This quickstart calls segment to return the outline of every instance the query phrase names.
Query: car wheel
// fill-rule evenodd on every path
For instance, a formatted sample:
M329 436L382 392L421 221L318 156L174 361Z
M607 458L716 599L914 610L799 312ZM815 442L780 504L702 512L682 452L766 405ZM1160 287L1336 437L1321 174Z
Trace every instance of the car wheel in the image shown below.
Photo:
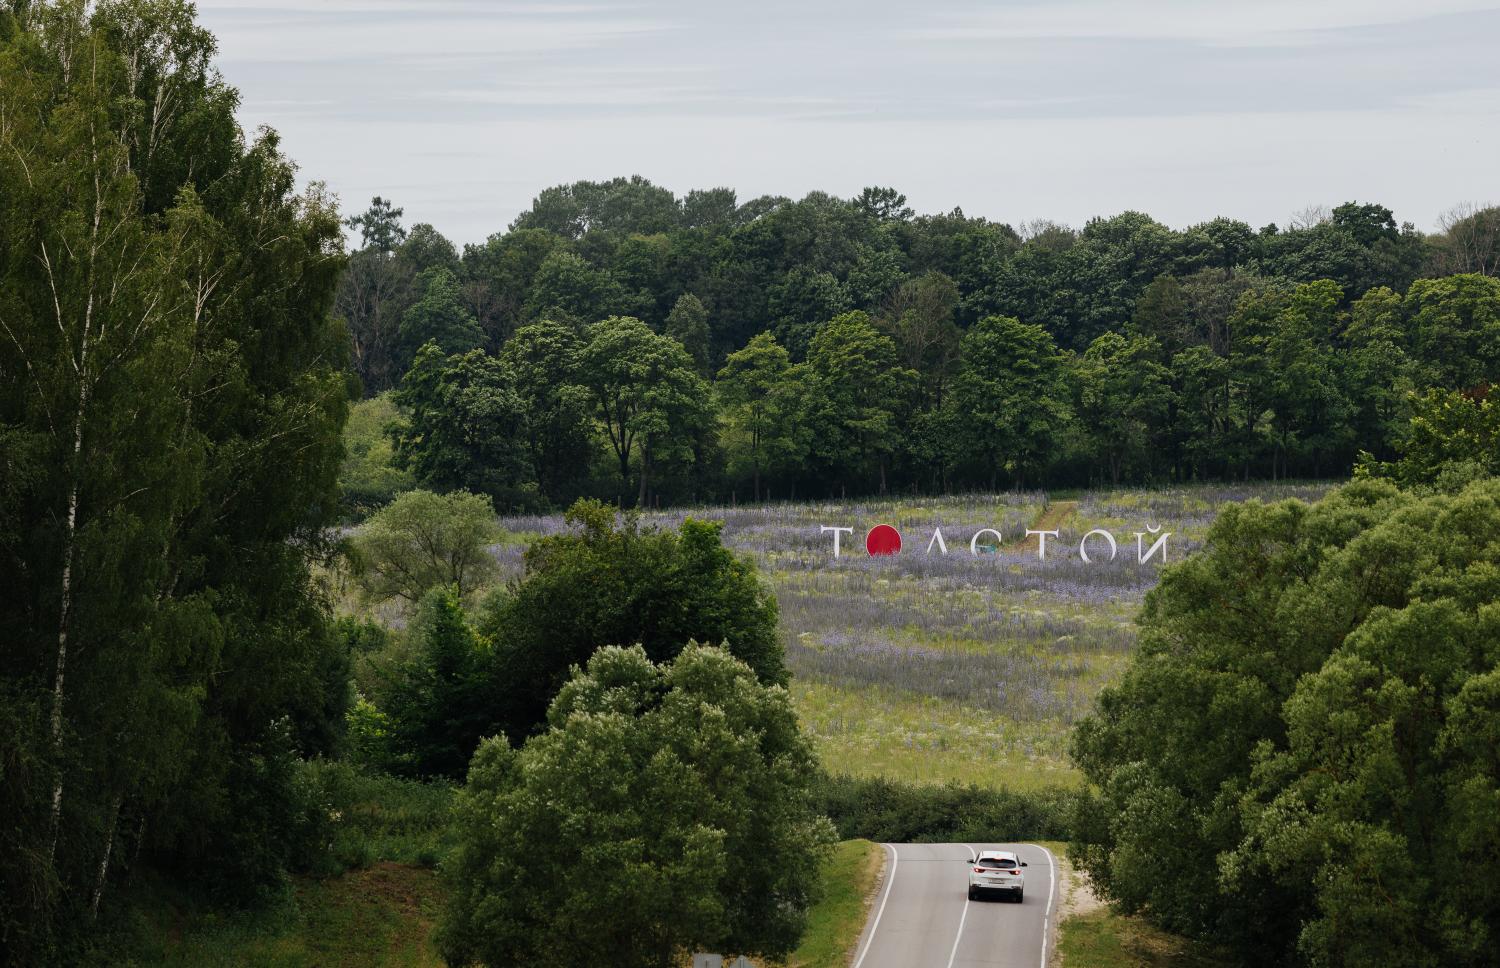
M968 888L968 899L972 901L976 899L976 891L972 886Z
M1015 899L1017 903L1023 902L1024 890L1018 890L1015 895Z

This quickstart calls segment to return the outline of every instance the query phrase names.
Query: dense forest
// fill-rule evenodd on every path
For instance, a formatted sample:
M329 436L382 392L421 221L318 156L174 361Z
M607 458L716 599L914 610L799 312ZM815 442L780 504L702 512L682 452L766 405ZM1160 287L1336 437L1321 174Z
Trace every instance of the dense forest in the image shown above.
M565 503L580 494L645 503L1027 486L1346 474L1361 452L1389 457L1422 390L1474 390L1500 377L1500 209L1459 207L1426 236L1378 204L1348 203L1259 229L1222 217L1176 231L1136 211L1090 221L1079 231L1046 221L1016 227L955 212L916 216L896 190L871 187L852 200L821 193L741 201L726 187L679 196L638 176L548 188L504 231L460 250L430 225L403 226L401 210L382 198L349 222L358 242L336 296L366 395L378 395L359 454L379 432L391 434L396 468L374 463L349 477L352 502L378 504L391 495L382 475L403 469L423 485L486 492L502 507Z

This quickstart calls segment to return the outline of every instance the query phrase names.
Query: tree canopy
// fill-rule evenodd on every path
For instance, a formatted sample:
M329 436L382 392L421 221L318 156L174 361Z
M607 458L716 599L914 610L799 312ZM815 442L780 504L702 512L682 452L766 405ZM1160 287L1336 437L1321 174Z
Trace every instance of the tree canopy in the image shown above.
M599 649L564 685L547 712L547 729L517 749L500 736L486 741L476 755L460 805L461 846L452 868L453 899L438 940L450 964L566 966L597 954L629 968L670 968L696 949L783 958L797 946L825 850L835 837L831 825L812 811L810 796L817 765L784 689L764 684L751 668L724 650L683 643L673 660L653 665L642 647Z
M1463 209L1425 236L1375 202L1350 202L1259 229L1221 216L1177 230L1136 211L1091 219L1078 229L1044 221L1016 227L955 212L918 215L894 187L870 187L849 200L823 193L742 201L727 187L676 196L642 177L551 187L506 231L458 253L428 226L402 227L399 209L382 197L354 221L363 241L341 283L339 302L352 326L356 366L368 393L399 385L423 342L434 339L443 359L424 358L422 368L455 367L474 349L510 362L525 416L539 415L503 485L468 474L461 486L491 494L500 507L562 506L581 494L634 504L977 487L1134 483L1343 474L1366 452L1388 461L1411 414L1411 392L1477 390L1496 381L1496 261L1488 256L1493 209ZM1030 327L1047 346L1001 336L995 319ZM512 449L508 430L495 432L495 457ZM767 339L787 355L785 367L767 357Z
M1231 506L1214 522L1204 551L1167 570L1142 610L1140 649L1121 681L1100 695L1098 712L1077 728L1072 751L1093 788L1079 819L1077 858L1106 896L1172 930L1223 944L1257 963L1484 965L1500 959L1500 940L1484 928L1500 915L1494 806L1500 785L1493 749L1500 547L1500 487L1492 478L1450 495L1416 496L1375 480L1352 483L1311 507L1298 502Z
M723 645L767 683L784 683L786 675L776 624L777 603L750 563L722 547L719 523L686 519L676 532L641 528L632 517L617 523L615 508L585 500L567 512L570 532L544 537L527 549L525 575L488 619L485 631L494 638L503 726L518 741L542 722L547 703L575 664L583 664L599 648L609 645L641 645L653 661L670 661L689 640Z
M349 336L331 310L344 263L342 230L331 200L316 183L303 193L273 131L246 136L235 119L238 97L213 68L214 42L185 2L8 4L0 13L0 514L0 757L6 775L0 795L0 933L9 957L32 963L66 954L68 939L92 922L128 864L174 869L228 897L273 889L293 859L301 802L287 765L298 755L333 751L342 729L348 672L309 569L329 551L323 529L336 510Z

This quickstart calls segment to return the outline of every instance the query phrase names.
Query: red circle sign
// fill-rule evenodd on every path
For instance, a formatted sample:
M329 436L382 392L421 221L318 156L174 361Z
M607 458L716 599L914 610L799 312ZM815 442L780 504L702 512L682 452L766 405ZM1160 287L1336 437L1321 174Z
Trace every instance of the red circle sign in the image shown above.
M899 532L892 526L881 524L871 529L867 534L866 545L868 554L873 556L882 555L895 555L899 552L901 545L901 538Z

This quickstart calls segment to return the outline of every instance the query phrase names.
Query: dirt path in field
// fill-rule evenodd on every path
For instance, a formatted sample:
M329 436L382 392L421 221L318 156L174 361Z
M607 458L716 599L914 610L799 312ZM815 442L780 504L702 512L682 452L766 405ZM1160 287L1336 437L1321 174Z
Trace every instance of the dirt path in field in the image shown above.
M1078 508L1079 501L1056 501L1049 504L1030 527L1031 531L1047 531L1058 530L1073 517ZM1037 547L1037 539L1023 535L1021 539L1011 545L1010 550L1014 552L1033 550Z

